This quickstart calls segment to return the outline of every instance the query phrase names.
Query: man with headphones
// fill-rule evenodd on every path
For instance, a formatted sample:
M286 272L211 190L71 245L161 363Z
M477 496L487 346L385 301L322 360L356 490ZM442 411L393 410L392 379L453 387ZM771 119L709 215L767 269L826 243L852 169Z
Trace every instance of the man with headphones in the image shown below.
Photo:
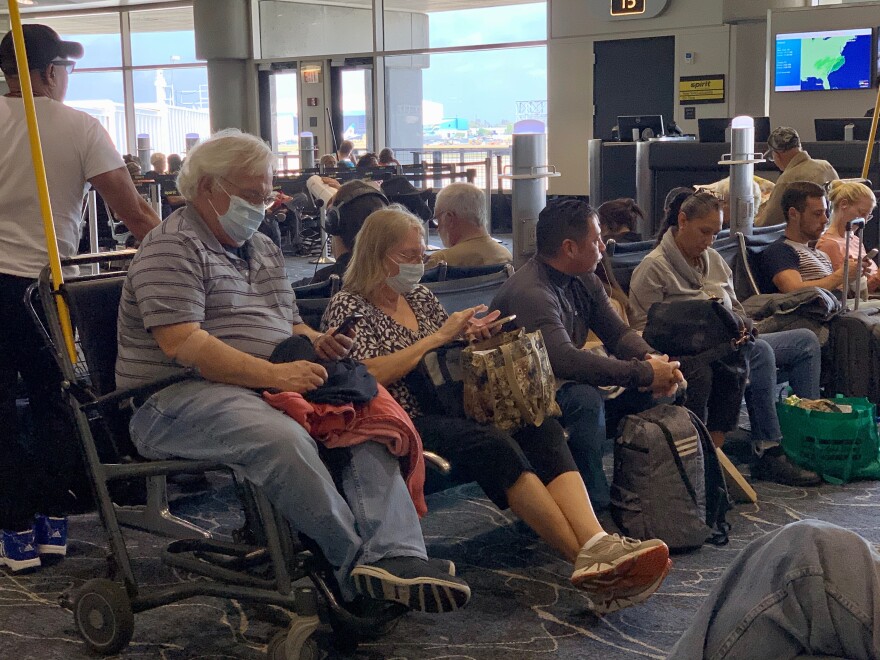
M317 283L325 281L333 274L343 276L350 260L356 237L366 219L371 213L388 205L389 201L384 194L371 185L361 180L353 180L342 185L336 194L326 214L326 231L331 237L331 246L336 262L317 271L310 283Z

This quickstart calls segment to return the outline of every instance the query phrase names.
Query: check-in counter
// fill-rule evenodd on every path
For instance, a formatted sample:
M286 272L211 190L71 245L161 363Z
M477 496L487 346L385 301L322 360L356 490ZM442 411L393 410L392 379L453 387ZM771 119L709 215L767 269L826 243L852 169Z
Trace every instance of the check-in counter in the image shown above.
M729 166L717 165L723 156L730 153L730 145L726 143L667 142L638 142L636 149L636 200L645 213L648 226L641 229L644 236L653 235L659 227L663 214L663 202L668 191L677 186L707 184L717 181L729 175ZM814 142L803 144L803 148L814 158L828 160L834 166L841 178L855 178L861 176L867 142ZM755 165L755 174L771 180L777 179L780 171L771 163L760 163ZM876 144L868 177L876 184L880 179L880 168L878 164L878 148ZM759 153L766 148L764 144L756 144L755 153Z
M596 207L606 201L621 198L636 198L636 142L615 142L593 139L588 141L589 191L590 204Z

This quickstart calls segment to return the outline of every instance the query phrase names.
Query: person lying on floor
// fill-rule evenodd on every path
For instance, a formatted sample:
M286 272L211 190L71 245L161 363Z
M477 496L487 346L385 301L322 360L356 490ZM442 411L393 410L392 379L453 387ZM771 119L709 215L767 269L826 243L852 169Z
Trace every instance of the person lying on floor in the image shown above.
M731 278L731 270L720 254L711 247L715 237L722 228L722 202L712 192L682 193L673 200L660 233L657 246L635 269L630 284L630 319L634 328L645 328L648 311L655 304L674 301L719 299L728 309L744 317L745 313L736 297ZM795 465L783 452L780 443L782 435L776 411L777 367L784 371L795 394L803 398L818 399L821 367L821 350L815 334L806 328L761 335L754 343L747 359L749 381L745 391L755 458L752 469L752 477L795 486L817 485L822 482L818 474ZM742 395L739 389L729 386L727 364L703 370L704 377L685 371L689 384L686 405L705 421L717 446L723 444L725 433L734 429L738 421Z
M421 221L401 206L393 205L369 215L359 234L341 291L332 298L321 323L324 328L336 327L352 314L362 314L350 356L364 362L377 381L386 387L412 418L426 449L440 454L451 462L457 481L476 481L499 508L509 508L573 565L571 583L585 591L593 612L609 613L645 600L659 587L671 566L666 545L658 539L642 541L606 534L597 519L559 423L551 417L538 426L524 426L508 434L494 426L429 410L430 401L419 401L405 379L427 353L463 335L487 336L486 323L499 315L495 312L479 320L474 316L487 308L482 306L448 314L431 291L418 283L424 271L425 237Z
M134 413L130 426L132 440L143 456L154 459L179 458L214 461L230 465L265 494L292 526L318 544L334 571L343 598L350 601L358 594L397 602L414 609L439 613L464 607L470 597L469 585L455 576L449 562L429 561L416 510L400 472L398 461L380 442L369 442L350 447L350 459L340 475L341 493L320 457L316 442L297 421L272 407L261 397L261 390L307 393L326 383L325 367L305 360L275 364L268 360L275 346L293 334L308 338L318 356L328 361L345 357L352 347L351 337L311 330L301 321L279 249L257 230L271 196L274 154L259 138L231 129L213 135L190 151L179 176L179 188L188 203L146 236L127 273L119 309L118 332L117 386L130 387L195 366L202 378L173 384L148 398Z

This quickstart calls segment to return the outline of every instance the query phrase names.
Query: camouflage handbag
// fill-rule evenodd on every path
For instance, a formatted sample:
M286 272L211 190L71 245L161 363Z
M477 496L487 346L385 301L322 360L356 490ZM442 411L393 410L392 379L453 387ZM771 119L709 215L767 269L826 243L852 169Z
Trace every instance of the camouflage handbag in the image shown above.
M464 406L466 416L480 423L490 423L507 432L526 425L540 426L546 417L562 415L555 398L556 384L543 338L540 330L530 333L520 330L501 333L489 339L469 346L462 351L462 367L464 379Z

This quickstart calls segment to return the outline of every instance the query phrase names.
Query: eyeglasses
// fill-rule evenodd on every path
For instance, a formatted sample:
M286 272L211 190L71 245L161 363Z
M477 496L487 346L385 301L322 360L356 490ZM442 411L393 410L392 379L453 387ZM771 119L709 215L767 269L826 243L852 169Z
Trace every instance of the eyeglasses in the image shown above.
M412 253L408 254L400 253L395 254L392 258L397 263L419 264L424 262L425 258L425 252L420 252L418 253ZM400 259L395 259L395 257Z
M62 59L54 60L50 63L56 66L63 67L66 71L68 75L72 74L75 69L76 62L70 60Z
M277 192L273 191L264 197L260 197L258 193L248 192L243 189L235 183L222 176L220 178L228 184L233 186L243 193L241 196L246 201L254 205L261 205L267 209L275 203L277 198Z

